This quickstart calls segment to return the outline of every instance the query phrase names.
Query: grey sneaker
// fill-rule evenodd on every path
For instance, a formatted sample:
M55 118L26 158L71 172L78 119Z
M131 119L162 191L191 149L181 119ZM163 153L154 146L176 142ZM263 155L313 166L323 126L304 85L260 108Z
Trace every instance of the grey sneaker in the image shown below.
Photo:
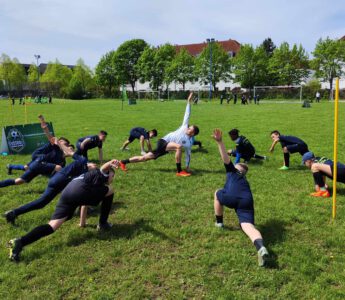
M219 228L224 228L224 224L222 223L217 223L216 221L215 226Z
M266 248L264 246L262 247L258 250L258 265L261 267L265 266L266 260L267 262L268 254L269 254Z

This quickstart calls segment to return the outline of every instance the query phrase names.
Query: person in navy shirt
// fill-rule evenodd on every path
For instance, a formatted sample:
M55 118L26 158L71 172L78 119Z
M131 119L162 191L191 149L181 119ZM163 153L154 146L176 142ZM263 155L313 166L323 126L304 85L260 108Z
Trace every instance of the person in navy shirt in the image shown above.
M107 132L103 130L101 130L98 135L92 135L80 138L76 143L77 151L76 153L85 157L88 159L88 150L98 147L99 153L99 160L101 164L103 160L103 152L102 148L103 144L105 141L107 136Z
M245 163L248 163L252 157L253 158L262 160L266 159L266 156L257 155L254 147L251 143L245 136L241 135L239 135L239 130L237 129L233 129L229 131L229 135L232 141L236 142L236 149L232 149L228 150L228 155L236 157L235 162L235 164L239 163L241 158L243 159Z
M67 185L72 179L77 177L85 173L89 170L95 169L97 165L93 163L88 163L86 158L77 154L73 152L69 154L74 160L74 161L53 175L49 181L46 189L42 195L37 199L18 208L5 212L4 216L8 222L14 224L15 220L18 216L34 210L40 209L44 207L52 201Z
M326 177L333 180L334 166L334 161L329 159L325 157L317 157L311 152L306 152L302 158L302 162L306 167L310 169L313 175L315 186L315 192L310 194L311 196L318 197L330 197L330 194L328 190L328 186L326 184ZM337 165L337 182L345 183L345 165L338 162Z
M243 231L251 240L254 244L258 252L258 265L263 267L268 256L268 252L263 243L263 239L261 233L254 227L254 206L252 193L248 182L245 176L248 170L248 166L243 163L233 164L227 154L224 143L222 141L222 131L216 128L213 133L213 138L217 143L221 158L223 160L226 172L226 181L223 189L220 189L215 192L214 203L214 208L216 220L216 227L224 228L223 219L223 214L224 206L234 209L238 217L240 225Z
M303 156L305 153L309 151L308 146L304 141L297 137L293 136L289 136L281 135L279 131L275 130L271 132L271 138L273 142L269 150L271 153L274 151L275 145L279 142L281 144L284 156L284 165L279 169L282 170L288 170L290 165L290 153L292 154L298 152Z
M147 131L145 128L141 127L135 127L130 130L129 136L127 140L124 143L121 148L122 152L124 150L130 150L126 147L136 139L138 139L140 143L141 150L141 154L145 156L146 153L144 145L145 141L146 141L148 152L151 152L152 150L150 139L157 136L157 134L158 134L156 129L154 129Z
M100 214L98 226L98 230L105 230L110 229L112 225L107 221L111 210L114 194L111 184L115 175L114 168L118 167L118 160L111 160L105 164L99 169L93 169L71 181L63 191L50 221L46 224L38 226L22 237L13 239L8 242L10 250L9 258L13 261L19 261L21 253L24 247L44 237L52 234L61 227L63 223L69 220L73 217L75 210L80 206L98 206L100 203Z

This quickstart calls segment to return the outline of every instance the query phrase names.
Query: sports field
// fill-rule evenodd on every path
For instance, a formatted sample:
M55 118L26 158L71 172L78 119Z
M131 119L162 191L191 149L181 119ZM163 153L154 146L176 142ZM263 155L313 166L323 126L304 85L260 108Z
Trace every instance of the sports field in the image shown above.
M303 139L316 155L333 157L333 104L327 103L313 104L311 109L301 109L301 104L223 105L203 102L192 107L191 123L201 127L197 139L203 142L203 151L193 150L191 165L193 176L185 178L176 177L173 153L143 164L129 164L127 174L119 170L114 181L115 201L109 221L115 225L110 232L98 233L95 228L98 221L98 211L88 218L88 228L78 228L78 216L68 222L55 234L26 247L22 253L22 262L9 262L6 242L49 220L57 199L43 209L20 216L15 227L7 224L4 219L0 219L0 299L180 299L184 298L207 299L340 299L345 297L345 186L339 183L337 219L331 222L331 198L319 199L308 196L313 190L313 179L309 170L301 166L301 157L298 153L291 156L291 167L289 171L278 170L283 160L281 148L277 144L274 154L269 156L269 160L262 163L250 162L248 175L255 201L256 223L263 236L271 257L267 268L258 268L255 248L239 228L235 212L227 210L224 215L225 230L214 227L213 192L224 184L225 172L215 143L210 136L213 128L219 127L226 132L235 126L254 144L258 154L267 155L271 140L268 133L277 128L282 134L295 135ZM121 107L121 102L113 100L67 101L60 100L51 105L28 105L28 123L37 122L37 114L43 114L47 121L52 121L57 136L65 136L74 143L79 137L97 133L101 128L109 132L103 148L105 159L121 159L140 153L138 141L131 144L129 152L121 152L119 148L133 126L141 126L148 129L157 128L159 137L179 127L184 113L185 101L159 102L141 102L137 105ZM48 179L39 176L31 184L0 189L0 213L39 197L45 188ZM6 101L0 101L0 126L24 123L24 108L16 105L12 118ZM340 103L339 160L345 163L345 103ZM2 156L0 160L0 179L8 178L5 167L7 163L27 163L31 156ZM228 149L235 146L225 133L224 141ZM97 159L97 150L90 150L89 158Z

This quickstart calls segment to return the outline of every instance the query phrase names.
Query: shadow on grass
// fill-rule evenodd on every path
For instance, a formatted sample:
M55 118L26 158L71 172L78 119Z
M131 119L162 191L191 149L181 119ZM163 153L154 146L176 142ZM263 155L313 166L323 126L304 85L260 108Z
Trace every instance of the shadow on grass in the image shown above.
M205 154L210 152L205 148L198 148L196 149L192 149L192 153L205 153Z
M345 189L343 188L337 188L337 195L345 196L343 195L345 195ZM331 194L332 196L333 194L333 187L331 187L330 186L329 191Z
M270 219L265 223L259 226L258 227L263 236L264 240L269 252L269 258L267 262L267 268L275 269L279 269L278 256L272 249L270 249L272 245L278 244L284 241L285 239L286 226L286 222L281 220L275 219Z

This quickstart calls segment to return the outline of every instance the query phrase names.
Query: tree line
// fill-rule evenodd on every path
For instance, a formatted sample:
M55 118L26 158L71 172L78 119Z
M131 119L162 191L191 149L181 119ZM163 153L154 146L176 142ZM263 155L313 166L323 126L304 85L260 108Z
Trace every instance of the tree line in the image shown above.
M323 82L328 82L332 91L333 78L345 75L345 41L327 38L317 41L311 60L303 45L282 43L277 47L270 38L265 39L259 46L255 47L250 44L242 44L240 50L235 57L231 57L218 42L208 43L197 57L192 56L185 48L181 48L177 52L175 46L168 43L157 47L150 45L141 39L133 39L125 42L116 49L108 52L102 56L94 72L80 59L72 70L57 61L49 63L43 75L38 77L37 65L31 64L27 77L23 66L16 59L12 59L3 53L0 60L0 90L9 91L21 89L28 84L34 85L39 84L40 89L47 91L55 96L77 99L99 96L114 97L119 95L119 89L121 85L130 85L134 94L136 82L149 82L151 90L166 90L171 83L181 84L183 91L187 82L198 82L202 85L209 85L211 80L213 89L217 91L217 84L221 81L238 83L244 88L252 90L254 86L271 85L299 85L311 75Z

